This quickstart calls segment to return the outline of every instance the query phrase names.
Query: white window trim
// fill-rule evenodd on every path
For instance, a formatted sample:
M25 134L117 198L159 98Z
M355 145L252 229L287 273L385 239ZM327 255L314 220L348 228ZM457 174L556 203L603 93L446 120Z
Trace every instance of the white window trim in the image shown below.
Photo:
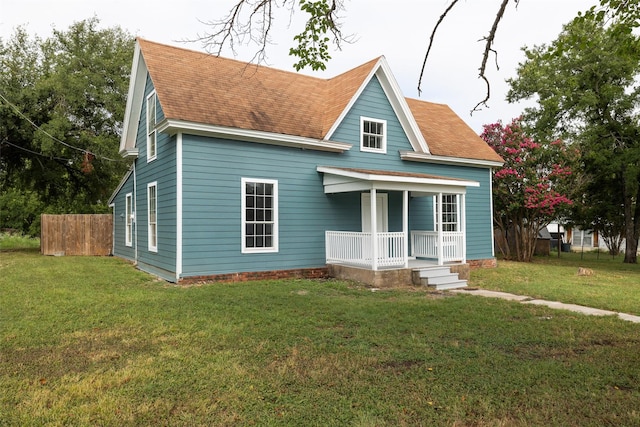
M132 192L125 194L125 246L129 247L133 247L133 224L134 216L133 205L133 201Z
M278 182L277 180L258 178L241 178L241 253L275 253L279 251L279 218L278 211L279 201ZM273 234L272 247L258 248L246 248L246 183L249 182L264 183L273 185Z
M387 121L382 119L377 119L361 116L360 119L360 131L359 135L360 141L360 151L364 152L381 153L386 154L387 150ZM382 124L383 128L381 145L381 149L366 147L364 147L363 143L364 125L365 121Z
M455 223L453 222L447 222L444 224L455 224L456 228L455 232L462 231L461 212L461 195L456 193L443 193L442 196L443 204L444 202L444 198L448 196L452 196L456 198L455 209L456 219ZM439 216L437 201L439 196L435 195L433 197L433 209L434 227L434 231L438 231L439 221L440 220Z
M146 98L146 126L147 156L147 162L151 162L157 158L157 99L156 92L152 91ZM150 128L149 111L149 106L152 101L154 104L154 109L156 116L154 119L154 123L153 128ZM153 155L150 154L151 150L149 148L151 144L151 136L153 135L154 142L154 146Z
M158 252L158 195L157 180L148 184L147 185L147 214L148 250L151 252ZM150 217L151 205L149 195L149 191L151 187L155 187L155 245L152 244L151 234L151 215Z

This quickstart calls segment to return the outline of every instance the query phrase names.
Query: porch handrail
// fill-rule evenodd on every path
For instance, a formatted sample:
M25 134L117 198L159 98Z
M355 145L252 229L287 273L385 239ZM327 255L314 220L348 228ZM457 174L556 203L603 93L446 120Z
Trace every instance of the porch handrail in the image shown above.
M404 232L385 232L383 233L377 233L378 243L378 266L381 267L404 265Z
M325 238L326 261L328 264L335 263L346 263L367 266L371 265L371 260L367 261L365 254L366 250L370 245L364 242L370 242L371 237L371 233L334 231L325 231Z
M438 251L438 231L427 231L415 230L411 232L411 254L416 257L431 258L437 259L441 262L464 261L464 245L465 233L461 231L453 232L442 232L442 253L440 258Z
M372 260L371 233L364 232L326 231L325 236L326 262L329 264L336 263L340 263L371 267L373 266ZM383 267L400 266L404 265L405 260L404 247L404 233L400 232L387 232L383 233L377 233L378 254L377 261L377 267Z

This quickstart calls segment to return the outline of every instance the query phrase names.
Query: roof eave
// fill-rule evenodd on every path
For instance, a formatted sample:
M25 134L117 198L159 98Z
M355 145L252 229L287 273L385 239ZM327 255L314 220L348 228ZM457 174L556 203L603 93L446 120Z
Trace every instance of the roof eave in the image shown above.
M124 116L123 131L120 143L120 153L134 149L136 141L138 121L141 113L148 70L141 51L140 43L136 40L134 55L132 64L131 75Z
M120 181L118 185L112 193L112 194L108 200L107 204L110 206L114 205L114 201L117 195L120 191L130 176L133 172L133 165L132 165Z
M328 166L317 166L316 171L324 174L323 184L325 193L335 193L363 191L374 188L384 190L396 190L400 191L404 190L420 192L439 191L446 191L458 193L465 193L467 187L479 187L480 183L476 181L447 178L448 177L423 177L396 175L391 175L385 174L383 170L378 173L367 173Z
M399 152L402 160L422 162L429 163L472 166L477 167L494 168L501 167L505 162L482 159L462 158L446 156L439 156L431 154L400 150Z
M138 157L139 151L137 147L133 147L135 148L125 149L120 151L119 154L124 158L134 158L134 159Z
M195 135L220 138L288 147L301 149L340 153L350 150L353 144L283 134L213 125L172 119L164 119L158 126L158 131L172 134L185 133Z

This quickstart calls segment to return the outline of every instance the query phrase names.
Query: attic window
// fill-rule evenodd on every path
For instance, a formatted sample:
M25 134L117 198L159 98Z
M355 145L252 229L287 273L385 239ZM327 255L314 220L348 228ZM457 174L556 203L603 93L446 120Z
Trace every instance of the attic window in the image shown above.
M147 112L146 117L147 139L147 161L151 161L157 158L157 153L156 122L156 93L152 92L147 98L146 110Z
M361 151L370 152L386 153L386 130L387 124L385 120L379 120L363 117L362 116L360 121L361 135Z

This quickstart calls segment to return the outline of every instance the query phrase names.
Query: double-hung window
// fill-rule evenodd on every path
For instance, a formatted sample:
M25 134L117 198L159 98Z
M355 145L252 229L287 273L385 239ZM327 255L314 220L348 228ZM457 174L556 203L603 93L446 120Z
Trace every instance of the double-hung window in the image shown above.
M458 195L454 194L442 194L442 231L447 232L454 232L460 230L459 223L459 218ZM437 201L437 197L434 197L435 205L435 217L436 231L438 225L440 222L440 218Z
M361 136L361 151L371 152L386 153L386 132L387 124L385 120L374 119L363 117L360 118Z
M242 253L278 252L278 184L276 180L241 178L242 194L241 208L242 212Z
M158 240L157 231L157 181L152 183L148 184L147 189L148 220L148 250L152 252L157 252L157 246Z
M147 160L148 162L157 158L157 145L156 124L157 117L156 102L157 98L155 92L153 92L147 97L146 108L146 119L147 141Z
M132 246L133 236L133 214L132 197L132 193L127 193L125 200L125 216L126 214L125 223L125 246Z

